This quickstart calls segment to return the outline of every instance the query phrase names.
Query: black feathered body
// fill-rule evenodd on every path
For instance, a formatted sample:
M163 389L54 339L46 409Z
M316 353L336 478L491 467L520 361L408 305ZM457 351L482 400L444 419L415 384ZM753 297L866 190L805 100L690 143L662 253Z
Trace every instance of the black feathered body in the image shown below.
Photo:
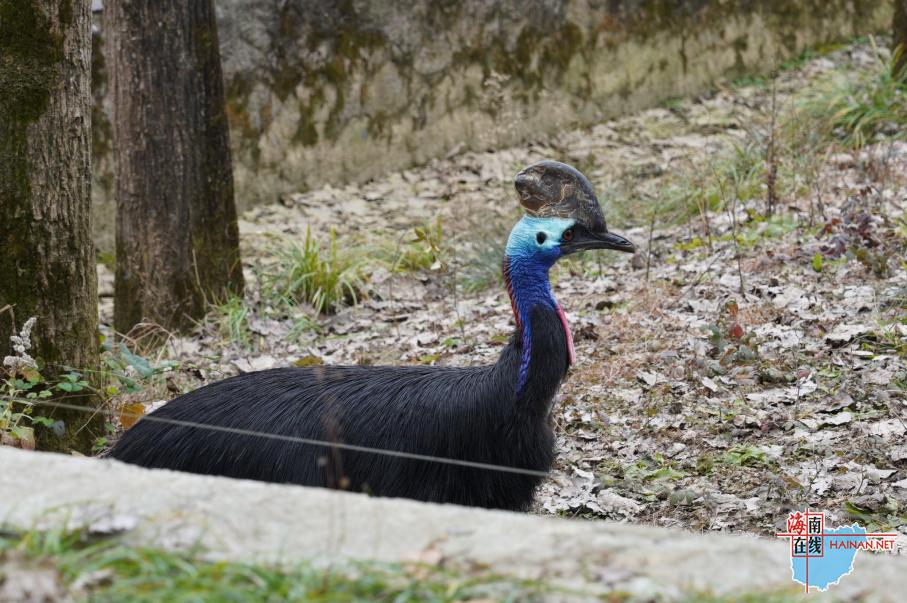
M568 337L555 301L540 303L525 309L523 321L529 320L532 336L524 382L517 386L525 359L522 332L518 329L494 365L467 368L402 366L388 367L363 366L287 368L245 374L214 383L175 399L153 413L154 417L253 431L548 472L554 457L554 437L550 417L552 401L568 367ZM338 488L384 496L516 510L528 508L541 477L339 449L268 438L142 420L125 433L110 454L114 458L143 466L274 482Z

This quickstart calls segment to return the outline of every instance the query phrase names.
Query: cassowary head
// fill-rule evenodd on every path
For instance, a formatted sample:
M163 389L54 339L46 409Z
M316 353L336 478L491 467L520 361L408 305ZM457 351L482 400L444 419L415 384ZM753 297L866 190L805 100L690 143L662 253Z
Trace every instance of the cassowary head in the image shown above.
M588 179L576 169L566 164L555 161L545 160L529 166L516 175L515 184L520 202L527 215L514 227L507 245L507 257L531 258L541 264L550 266L560 257L583 250L598 249L612 249L631 253L635 251L635 245L622 236L608 231L601 208Z

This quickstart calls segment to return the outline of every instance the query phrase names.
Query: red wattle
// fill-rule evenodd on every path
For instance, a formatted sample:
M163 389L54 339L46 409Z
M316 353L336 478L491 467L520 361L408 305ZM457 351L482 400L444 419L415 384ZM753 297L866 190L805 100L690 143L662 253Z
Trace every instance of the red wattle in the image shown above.
M562 324L565 334L567 343L569 364L572 365L575 361L575 352L573 338L564 312L560 305L556 303L557 312Z

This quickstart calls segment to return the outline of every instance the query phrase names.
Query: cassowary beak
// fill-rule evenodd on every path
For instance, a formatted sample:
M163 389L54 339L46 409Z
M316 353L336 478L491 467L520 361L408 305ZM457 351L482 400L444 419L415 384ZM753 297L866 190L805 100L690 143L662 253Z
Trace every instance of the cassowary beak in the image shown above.
M577 223L572 230L572 237L568 240L562 239L560 246L561 254L565 255L585 250L600 249L609 249L631 253L636 252L636 246L626 238L618 234L605 230L594 232Z

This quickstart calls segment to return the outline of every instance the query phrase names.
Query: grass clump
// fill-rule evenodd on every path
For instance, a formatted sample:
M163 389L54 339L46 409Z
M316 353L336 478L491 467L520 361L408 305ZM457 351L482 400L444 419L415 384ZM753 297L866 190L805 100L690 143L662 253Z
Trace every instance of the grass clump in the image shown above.
M332 313L347 305L355 305L361 299L364 287L363 262L352 253L345 253L339 250L335 231L331 230L329 243L325 249L312 235L308 228L302 245L292 244L275 250L274 255L278 258L275 273L264 280L263 287L266 292L288 303L309 303L318 314Z
M666 177L658 193L643 203L635 213L637 219L627 219L640 225L648 221L639 217L649 217L656 212L658 224L677 225L696 217L706 220L707 212L716 212L722 209L729 195L733 194L741 204L762 196L765 177L766 163L758 144L753 141L744 141L732 145L717 157L707 159L705 166L698 165L676 170Z
M222 303L213 305L211 309L214 322L220 335L229 341L237 343L247 349L251 344L251 337L248 323L251 310L244 302L242 297L234 295L229 297Z
M476 245L460 269L458 276L458 284L467 294L475 294L495 287L499 287L503 285L502 270L502 263L505 253L505 245L503 241L492 239L485 243Z
M869 69L837 71L803 93L800 103L802 109L828 137L852 148L859 148L881 137L900 138L907 127L907 71L896 77L894 70L894 60L883 53L871 37L875 60Z
M128 546L118 537L94 538L77 531L50 531L21 534L0 532L0 568L4 560L13 561L19 573L33 567L45 572L52 567L64 589L76 598L97 601L128 601L144 603L194 601L303 601L336 602L358 601L437 602L476 600L513 601L531 601L552 590L544 584L489 575L468 576L421 564L346 563L326 568L303 564L280 567L244 563L203 560L201 551L167 551L153 548Z

